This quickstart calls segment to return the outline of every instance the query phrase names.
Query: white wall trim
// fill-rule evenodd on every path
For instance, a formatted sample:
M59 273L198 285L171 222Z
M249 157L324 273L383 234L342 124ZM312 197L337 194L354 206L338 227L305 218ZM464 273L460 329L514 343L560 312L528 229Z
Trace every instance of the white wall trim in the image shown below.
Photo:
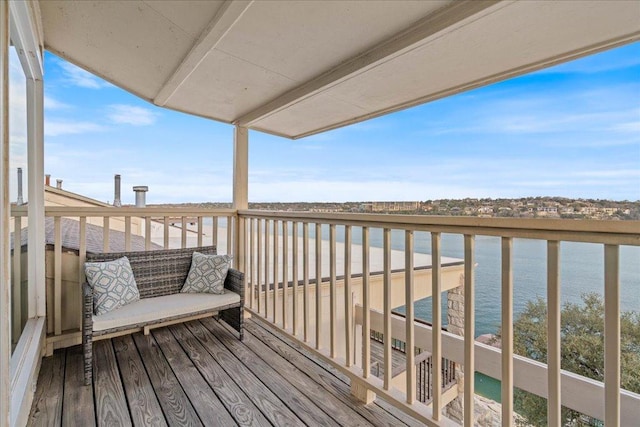
M26 424L32 404L40 366L45 337L45 318L41 317L36 319L29 319L26 324L17 346L11 358L10 366L11 388L11 406L10 410L11 418L11 426L22 426Z

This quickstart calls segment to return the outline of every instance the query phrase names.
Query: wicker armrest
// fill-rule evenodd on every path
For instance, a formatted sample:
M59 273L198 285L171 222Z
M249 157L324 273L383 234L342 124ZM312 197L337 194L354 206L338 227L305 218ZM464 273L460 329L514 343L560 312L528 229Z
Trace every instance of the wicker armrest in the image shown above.
M230 268L228 271L227 276L225 280L224 287L227 289L240 295L241 300L241 304L244 305L244 273L234 269Z
M93 324L93 290L86 281L82 286L83 307L82 320L82 334L84 366L84 380L86 386L92 383L92 346Z
M83 330L85 324L88 320L92 330L93 301L93 291L89 284L86 281L82 286L83 311Z

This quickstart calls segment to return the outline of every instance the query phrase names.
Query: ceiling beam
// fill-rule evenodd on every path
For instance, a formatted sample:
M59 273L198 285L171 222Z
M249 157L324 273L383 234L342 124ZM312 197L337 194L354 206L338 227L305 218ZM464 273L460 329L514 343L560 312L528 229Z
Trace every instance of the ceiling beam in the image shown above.
M325 72L234 120L234 124L245 127L249 127L256 122L273 114L366 71L399 55L430 39L434 39L459 27L489 14L506 6L512 2L503 0L457 0L420 20L410 27L394 35L387 40Z
M153 101L155 105L164 106L180 87L189 77L209 53L252 4L254 0L227 0L202 32L191 49L174 72L163 85L156 95Z

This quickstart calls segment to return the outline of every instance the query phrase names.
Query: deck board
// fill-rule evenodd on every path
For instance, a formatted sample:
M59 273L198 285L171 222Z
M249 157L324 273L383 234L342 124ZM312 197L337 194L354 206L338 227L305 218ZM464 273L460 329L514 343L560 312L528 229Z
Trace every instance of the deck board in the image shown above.
M282 425L293 426L304 426L304 424L293 412L286 407L274 393L270 390L249 370L236 358L229 353L220 343L217 338L199 323L194 322L189 324L189 328L200 341L207 350L226 372L233 373L232 379L244 390L253 390L249 397L268 419L276 426ZM222 332L226 335L229 336L227 332Z
M132 425L130 416L111 340L105 340L94 343L94 353L93 357L94 365L94 376L95 380L93 384L97 423L99 425L106 425L121 426Z
M270 332L254 323L247 324L247 330L257 338L256 342L260 342L260 346L267 346L302 371L306 373L318 384L322 386L324 390L345 403L350 404L362 416L372 424L383 426L397 426L402 424L399 420L377 406L373 405L362 405L350 393L350 387L328 372L302 355Z
M322 426L389 426L417 425L416 421L391 408L387 411L379 404L364 405L350 396L348 381L344 375L308 354L292 341L250 319L246 323L245 342L240 342L224 323L211 319L204 319L157 329L148 336L138 334L94 342L94 386L84 386L82 350L80 346L57 350L54 355L43 360L28 426L88 425L109 426L185 425Z
M76 346L66 351L66 366L64 384L65 396L64 396L62 416L62 425L66 427L74 427L80 425L88 427L95 426L95 410L93 397L93 393L90 387L84 387L84 369L82 347Z
M271 425L260 411L228 374L211 355L199 340L183 325L175 325L170 328L174 336L178 340L205 380L216 393L237 424L243 426L260 425Z
M261 358L256 357L251 344L255 339L250 333L246 333L244 343L222 338L224 331L218 322L202 322L226 346L255 373L259 373L261 380L267 384L281 399L288 398L287 403L307 425L318 425L333 426L344 425L355 426L362 425L365 420L339 402L334 403L331 397L322 392L321 388L304 374L285 361L287 366L283 370L283 363L274 358L271 352L260 352ZM322 409L312 402L322 402ZM292 386L296 388L297 393L291 393Z
M29 421L29 424L35 426L56 426L61 424L61 420L63 396L62 397L65 366L65 352L58 352L51 357L43 359L38 382L38 387L35 394Z
M142 357L145 361L145 365L150 379L169 425L194 426L203 426L196 412L170 366L152 335L143 335L138 333L134 335L134 340Z
M136 402L136 405L129 405L134 426L167 426L159 403L147 374L142 360L131 336L124 336L113 339L114 349L119 366L125 392L128 402Z

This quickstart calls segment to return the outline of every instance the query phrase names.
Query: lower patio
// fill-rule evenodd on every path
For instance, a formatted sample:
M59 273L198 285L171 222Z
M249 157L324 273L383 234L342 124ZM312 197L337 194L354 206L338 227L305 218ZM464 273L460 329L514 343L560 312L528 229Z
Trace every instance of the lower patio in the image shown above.
M140 333L94 342L94 386L83 386L82 350L80 346L57 350L52 357L44 358L29 421L31 426L86 425L202 425L301 426L305 425L392 426L417 426L422 424L379 399L366 406L351 396L348 378L306 352L287 338L261 326L258 321L247 319L244 343L240 342L224 323L210 318L153 330L148 337Z

